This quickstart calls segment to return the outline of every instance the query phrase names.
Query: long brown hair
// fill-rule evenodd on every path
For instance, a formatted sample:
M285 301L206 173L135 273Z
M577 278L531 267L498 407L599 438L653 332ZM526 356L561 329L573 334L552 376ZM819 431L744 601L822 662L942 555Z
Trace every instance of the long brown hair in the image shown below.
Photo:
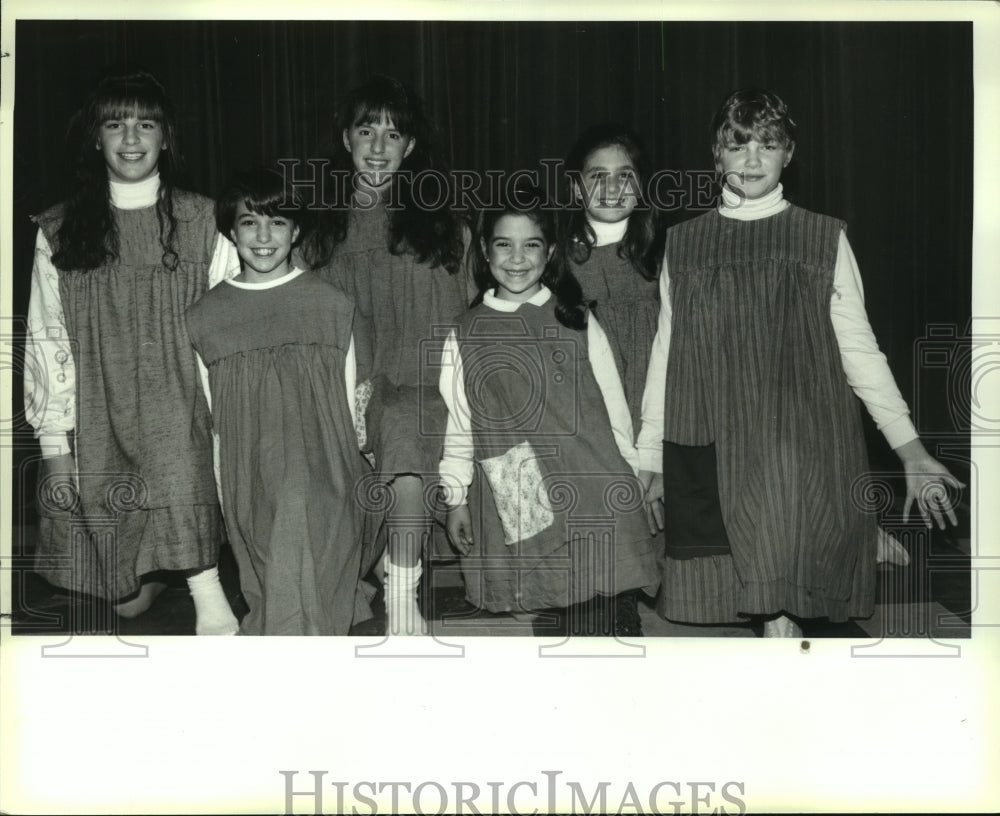
M73 153L73 183L64 205L52 259L55 266L62 270L91 270L118 258L119 244L112 211L107 170L103 153L94 147L102 124L107 120L129 116L156 121L162 128L168 150L161 151L158 163L160 187L156 206L164 265L171 270L177 267L178 257L173 245L177 224L173 209L174 183L180 169L181 155L177 139L175 115L168 95L157 79L144 70L108 72L100 81L87 101L71 120L67 138Z

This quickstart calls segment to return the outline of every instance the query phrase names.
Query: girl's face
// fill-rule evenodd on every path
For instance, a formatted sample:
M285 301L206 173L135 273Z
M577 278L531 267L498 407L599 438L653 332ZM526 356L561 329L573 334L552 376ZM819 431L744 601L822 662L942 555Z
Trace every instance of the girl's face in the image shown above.
M130 115L107 120L101 123L98 133L97 148L102 151L110 180L122 183L138 183L156 175L160 152L167 148L164 133L160 123L151 119L143 119Z
M282 215L267 215L252 212L241 200L236 209L234 226L230 234L241 260L244 279L253 282L279 278L290 272L289 259L294 242L298 236L299 229L292 220Z
M351 155L355 170L362 175L367 185L373 188L382 187L390 181L392 174L399 169L404 159L411 153L415 146L415 140L399 132L389 117L382 117L379 121L367 124L358 124L344 130L342 136L345 148Z
M583 190L577 189L576 194L592 220L605 223L617 223L629 217L637 204L638 182L638 173L631 158L625 149L619 145L611 145L594 150L585 161L582 170Z
M715 145L716 168L722 175L722 182L736 193L750 200L761 198L774 190L779 183L782 171L792 159L794 143L785 146L770 138L753 138L744 144L739 144L730 137L725 143Z
M494 226L493 234L488 243L484 239L481 245L493 276L499 285L496 294L499 299L515 302L526 302L541 289L540 280L555 247L548 245L539 226L528 215L508 214L500 217Z

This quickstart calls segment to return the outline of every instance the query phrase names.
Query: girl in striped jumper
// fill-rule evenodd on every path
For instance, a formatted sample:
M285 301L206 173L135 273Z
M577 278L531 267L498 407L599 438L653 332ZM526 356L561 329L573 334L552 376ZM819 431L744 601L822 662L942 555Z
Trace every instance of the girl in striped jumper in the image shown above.
M798 208L783 199L780 177L794 153L794 124L782 100L768 91L740 90L729 96L713 121L715 163L724 184L719 208L668 230L661 276L661 311L643 402L643 423L638 443L652 522L665 529L667 547L661 614L686 623L721 623L747 616L763 616L765 636L799 636L798 620L821 617L836 621L872 615L874 609L877 526L853 498L868 466L856 394L903 462L907 487L905 516L915 501L926 524L957 523L946 489L963 487L921 444L865 314L858 270L841 221Z

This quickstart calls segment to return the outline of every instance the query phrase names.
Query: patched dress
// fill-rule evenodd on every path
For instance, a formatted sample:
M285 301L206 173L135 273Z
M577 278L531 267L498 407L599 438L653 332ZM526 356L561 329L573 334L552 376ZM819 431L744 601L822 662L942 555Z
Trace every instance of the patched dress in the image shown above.
M495 612L566 607L595 597L641 588L653 594L659 582L654 539L650 537L642 504L642 489L616 441L603 396L588 359L588 331L568 329L556 320L553 300L544 304L521 303L515 312L498 312L485 302L461 316L456 335L461 361L476 472L468 493L475 548L461 560L467 596L471 604Z

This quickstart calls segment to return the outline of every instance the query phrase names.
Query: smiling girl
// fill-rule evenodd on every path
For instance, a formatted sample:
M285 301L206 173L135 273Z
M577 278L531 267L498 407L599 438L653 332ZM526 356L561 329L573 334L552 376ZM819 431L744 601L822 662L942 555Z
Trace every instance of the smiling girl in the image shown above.
M304 248L303 255L319 276L351 296L358 310L359 382L371 381L371 395L365 415L366 433L379 484L384 485L389 511L374 507L366 519L366 538L374 554L385 548L387 633L413 635L428 632L417 601L417 591L432 526L432 510L424 500L436 479L446 412L436 389L437 369L428 363L440 351L439 327L451 324L452 318L466 307L470 293L462 265L464 249L462 225L449 209L450 195L421 202L409 181L425 169L442 170L432 124L417 93L396 79L379 75L349 93L338 111L335 143L337 167L351 173L351 200L324 213L315 236Z
M900 458L907 482L904 519L915 501L926 524L957 523L945 490L962 486L924 448L867 319L858 269L841 220L803 210L784 199L780 177L793 157L795 126L782 99L766 90L740 90L726 100L713 120L713 154L724 188L718 209L668 230L661 279L661 309L643 403L643 425L638 442L654 526L665 527L667 547L660 612L667 618L690 623L719 623L757 617L767 637L799 636L803 620L823 617L835 622L873 614L877 532L874 517L863 513L851 492L868 471L858 397Z
M566 158L566 172L572 204L565 215L568 225L562 237L565 254L570 261L572 273L579 280L585 301L591 303L608 337L628 403L634 432L639 428L643 389L659 311L658 272L663 243L658 245L655 212L642 197L647 175L645 150L637 134L617 123L606 123L589 128L580 134ZM620 594L615 611L616 630L620 635L635 636L643 634L636 593Z
M134 71L106 76L74 120L76 146L74 187L66 202L40 215L28 319L29 328L25 380L26 411L43 448L36 569L53 584L110 599L121 616L132 617L147 609L163 586L158 570L184 570L195 605L197 634L234 634L238 625L220 585L216 566L223 531L211 466L210 421L184 319L185 310L212 286L237 270L231 245L216 234L210 199L175 188L181 156L171 103L159 82L146 72ZM112 521L116 530L112 540L96 532ZM74 552L74 541L83 542L82 552Z
M221 193L216 208L218 230L229 237L240 255L242 274L211 291L187 313L192 341L207 369L203 382L212 410L227 531L239 568L241 588L250 610L239 627L242 635L346 635L355 618L355 600L361 557L361 514L353 493L365 469L354 431L355 356L352 331L354 304L334 287L290 265L290 254L302 235L305 212L279 174L262 169L240 175Z
M595 311L609 337L636 431L639 425L641 401L651 345L655 335L659 305L657 278L663 245L656 246L657 235L655 213L641 195L646 183L645 150L637 135L621 125L610 123L591 127L580 134L567 157L566 166L571 202L563 241L573 274L580 282L585 301L595 303Z
M646 529L635 475L637 463L628 409L606 335L584 307L580 287L556 253L555 214L541 208L538 191L521 191L513 201L535 203L527 208L509 203L501 209L485 211L480 220L476 277L482 291L475 306L461 316L446 342L439 388L449 410L445 448L440 467L448 513L447 528L452 543L461 554L467 597L473 605L495 612L569 611L557 628L573 634L613 635L612 600L616 594L640 587L652 592L658 583L652 540Z

